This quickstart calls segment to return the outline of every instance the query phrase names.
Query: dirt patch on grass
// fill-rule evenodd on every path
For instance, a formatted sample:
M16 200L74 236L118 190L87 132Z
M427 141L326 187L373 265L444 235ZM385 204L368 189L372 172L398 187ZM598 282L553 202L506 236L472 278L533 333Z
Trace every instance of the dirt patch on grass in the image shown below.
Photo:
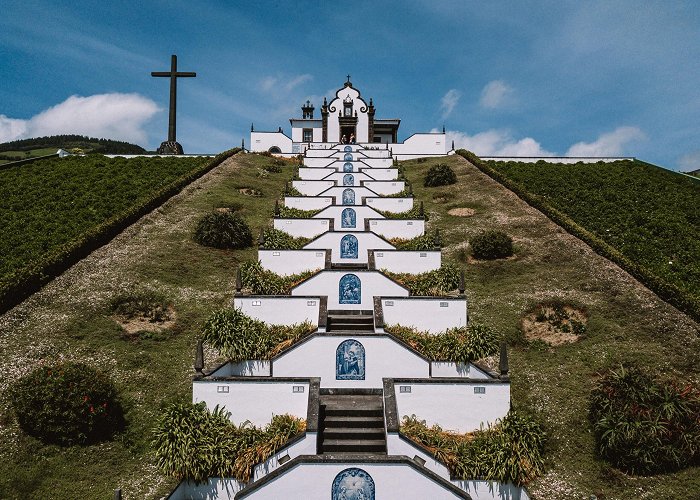
M171 305L159 315L159 319L154 319L145 314L140 314L132 316L120 315L113 315L112 318L124 331L124 339L133 340L152 337L157 338L163 337L166 332L174 327L177 317L176 311ZM150 333L159 335L148 335Z
M553 303L544 303L538 305L521 319L521 328L526 338L531 341L539 340L553 346L561 345L578 341L585 333L588 320L586 312L582 309L569 304Z
M459 208L454 208L449 210L447 213L450 215L460 217L469 217L473 216L476 212L474 209L466 207L457 207Z
M261 191L257 189L253 188L239 188L239 192L242 194L249 196L258 197L262 197L263 195Z

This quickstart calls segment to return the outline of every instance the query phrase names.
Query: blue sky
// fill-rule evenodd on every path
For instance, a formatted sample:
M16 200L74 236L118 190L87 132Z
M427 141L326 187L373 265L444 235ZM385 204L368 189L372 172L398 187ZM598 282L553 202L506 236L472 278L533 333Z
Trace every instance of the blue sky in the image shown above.
M197 71L197 79L181 79L178 86L178 137L186 152L215 152L248 142L251 121L259 130L289 129L288 118L300 116L300 104L308 98L317 105L341 85L347 72L364 97L373 97L379 118L402 118L400 137L445 126L456 143L482 155L521 154L631 155L673 169L700 169L700 2L592 1L381 1L180 1L102 2L3 0L0 23L0 141L57 133L78 133L130 140L153 150L167 135L168 79L150 77L150 71L168 71L170 54L177 53L180 71Z

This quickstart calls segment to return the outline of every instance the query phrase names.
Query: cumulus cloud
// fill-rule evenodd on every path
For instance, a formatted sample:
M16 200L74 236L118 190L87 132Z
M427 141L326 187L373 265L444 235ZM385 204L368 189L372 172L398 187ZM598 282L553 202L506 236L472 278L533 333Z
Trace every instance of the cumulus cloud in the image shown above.
M457 104L461 96L461 94L458 90L454 89L450 89L441 99L441 104L442 118L445 119L450 115Z
M584 142L579 142L571 146L566 153L567 156L620 156L628 143L645 139L645 135L639 128L630 126L623 126L615 129L614 131L602 134L593 142L588 143Z
M679 159L679 166L681 171L685 172L700 169L700 150L686 154Z
M0 115L0 143L24 138L64 134L76 134L122 140L142 144L148 140L143 126L159 109L155 102L138 94L107 93L84 97L73 96L27 120L15 119Z
M513 138L508 130L491 129L486 131L470 135L457 131L447 131L446 134L449 145L454 140L456 150L462 148L469 150L480 156L553 156L556 154L542 148L539 142L529 137L518 139ZM437 129L433 129L432 132L437 132Z
M513 89L502 80L495 80L486 84L482 90L479 102L480 106L484 108L491 109L502 108L513 103L514 102Z

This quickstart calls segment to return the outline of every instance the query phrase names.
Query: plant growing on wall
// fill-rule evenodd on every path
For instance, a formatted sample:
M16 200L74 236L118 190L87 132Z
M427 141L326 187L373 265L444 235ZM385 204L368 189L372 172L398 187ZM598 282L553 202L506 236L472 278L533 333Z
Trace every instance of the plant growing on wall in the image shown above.
M281 276L272 271L264 269L259 261L249 261L241 264L240 267L243 287L256 295L286 295L290 293L291 289L317 272L316 270L312 270L293 275L285 276Z
M426 296L442 296L458 288L460 281L460 268L454 264L450 263L445 263L438 269L418 274L406 273L394 273L384 270L382 272L410 290L411 295Z
M194 234L194 240L201 245L223 249L241 249L252 245L253 241L251 229L243 218L243 217L236 213L215 211L204 216L198 222Z
M311 218L317 214L321 211L320 209L316 210L304 210L296 208L283 206L278 206L278 213L280 218Z
M115 387L107 375L84 364L69 362L38 368L16 382L10 389L10 401L20 426L25 432L45 442L63 445L87 444L110 439L114 433L120 431L124 426L123 410Z
M408 240L397 238L389 240L391 244L395 246L399 250L428 251L438 249L441 247L441 242L439 236L434 233L426 233L422 235Z
M200 483L204 482L210 477L233 477L242 482L250 481L252 469L256 464L263 462L286 445L291 438L305 431L305 421L289 415L273 415L272 422L262 429L251 425L247 422L237 426L229 420L230 414L217 406L211 413L203 402L194 404L188 403L171 405L159 416L154 432L153 442L158 467L167 474L179 480L190 480Z
M410 210L403 212L395 212L376 210L383 216L388 219L413 220L420 219L427 221L428 217L427 213L421 213L421 209L420 205L414 205Z
M462 435L445 431L439 426L427 427L426 422L418 419L415 415L403 417L400 430L403 435L428 448L437 458L445 463L455 478L466 479L478 478L492 481L511 482L517 485L524 485L544 473L544 454L545 433L540 424L531 417L512 410L503 419L485 429Z
M590 417L596 437L598 452L602 456L627 473L646 475L682 469L700 459L700 390L689 381L683 383L662 381L636 366L620 367L605 373L591 393Z
M283 231L273 228L267 228L263 231L262 238L260 247L264 249L287 250L296 249L300 249L312 240L308 238L298 237L296 238Z
M458 181L455 172L447 164L437 164L429 169L424 179L424 187L434 187L454 184Z
M439 334L432 334L426 331L419 331L412 327L397 325L391 325L385 326L385 331L396 336L426 357L433 361L468 362L480 359L495 354L499 351L500 337L494 330L486 326L470 323L469 327L453 328Z
M225 308L214 312L205 323L203 330L203 340L216 349L224 356L234 362L249 360L257 360L270 359L283 349L293 344L317 328L308 322L292 325L270 325L245 315L241 310L232 308Z

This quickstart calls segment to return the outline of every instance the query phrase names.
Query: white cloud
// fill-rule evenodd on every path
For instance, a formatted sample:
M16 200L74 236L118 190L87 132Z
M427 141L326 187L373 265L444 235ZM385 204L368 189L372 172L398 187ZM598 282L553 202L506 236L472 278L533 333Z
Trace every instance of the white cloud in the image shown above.
M457 104L461 96L461 94L458 90L454 89L450 89L441 99L441 104L442 118L444 119L448 117L451 113Z
M4 142L24 138L63 134L77 134L114 139L143 144L148 140L143 126L159 109L155 102L138 94L109 93L84 97L73 96L27 120L12 119L0 114L0 142Z
M679 163L680 171L685 172L700 169L700 150L698 150L685 155L680 158Z
M313 76L309 74L303 74L291 77L271 76L267 76L262 79L260 83L260 88L265 92L269 92L275 89L284 91L284 93L278 93L274 96L277 97L284 98L290 92L300 85L313 79Z
M611 132L602 134L592 143L580 142L573 145L567 151L566 156L617 156L622 154L627 143L642 140L646 138L645 134L637 127L627 126L617 128Z
M465 148L481 156L553 156L556 154L542 148L540 144L532 138L528 137L517 140L512 137L510 133L506 130L492 129L472 135L470 135L457 131L446 131L448 144L454 141L456 149ZM433 129L432 132L437 132L437 129Z
M503 108L514 103L513 89L502 80L494 80L485 85L482 90L479 102L481 107L489 109Z

